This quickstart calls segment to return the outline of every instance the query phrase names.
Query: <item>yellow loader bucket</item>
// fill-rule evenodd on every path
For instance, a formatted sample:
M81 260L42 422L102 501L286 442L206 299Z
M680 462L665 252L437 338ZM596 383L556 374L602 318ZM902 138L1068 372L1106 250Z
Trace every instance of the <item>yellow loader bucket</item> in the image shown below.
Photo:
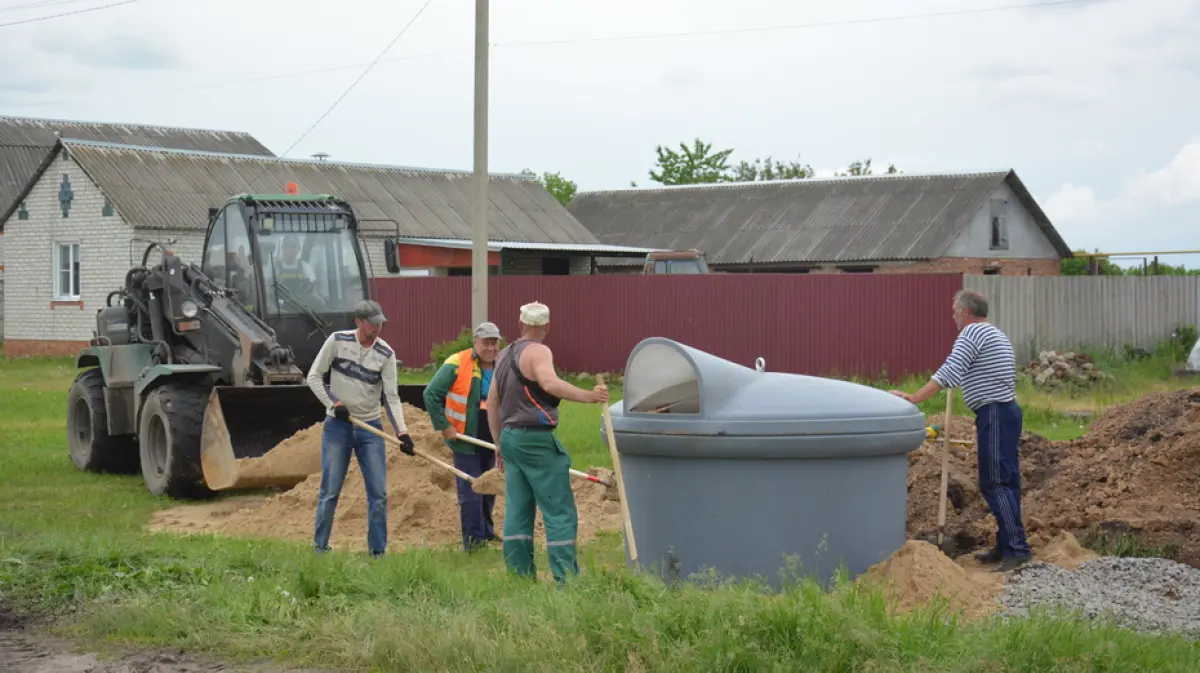
M274 466L270 471L265 466L253 463L237 463L241 459L258 458L295 433L323 421L326 409L305 384L245 387L217 387L213 389L205 412L201 437L201 462L204 478L209 488L215 490L234 490L273 487L290 488L307 478L313 466L295 465Z

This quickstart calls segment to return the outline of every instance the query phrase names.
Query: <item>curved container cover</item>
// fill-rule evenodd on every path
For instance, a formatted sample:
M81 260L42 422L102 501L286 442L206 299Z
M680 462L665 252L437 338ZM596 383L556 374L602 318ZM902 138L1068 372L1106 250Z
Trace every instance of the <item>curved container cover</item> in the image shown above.
M617 443L619 452L650 450L658 455L715 456L725 454L711 441L695 441L704 438L756 437L758 442L720 442L732 457L747 457L758 452L764 457L811 457L841 455L879 455L909 453L924 441L925 416L916 406L885 391L850 382L803 375L758 371L665 338L653 337L639 342L626 362L623 399L610 407L614 432L623 435L656 435L661 441Z
M905 542L908 454L924 442L925 417L914 405L889 393L858 384L815 377L757 371L664 338L641 341L628 359L623 400L610 408L640 565L655 568L669 580L712 571L723 576L764 578L776 587L784 580L789 561L799 561L798 573L827 581L843 562L853 577L887 557Z

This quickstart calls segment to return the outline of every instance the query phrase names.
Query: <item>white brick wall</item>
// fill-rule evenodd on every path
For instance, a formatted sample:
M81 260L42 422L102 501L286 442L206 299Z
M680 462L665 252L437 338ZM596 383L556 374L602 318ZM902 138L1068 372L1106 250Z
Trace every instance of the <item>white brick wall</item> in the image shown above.
M25 201L30 219L22 221L14 216L5 224L5 281L4 322L6 339L85 341L93 336L96 311L103 307L106 295L121 286L128 264L131 230L115 211L112 217L101 216L106 198L74 161L56 157ZM80 291L83 308L73 305L55 305L56 243L80 243ZM65 173L74 195L67 218L63 219L58 194Z
M4 338L4 249L5 239L2 231L0 231L0 343Z

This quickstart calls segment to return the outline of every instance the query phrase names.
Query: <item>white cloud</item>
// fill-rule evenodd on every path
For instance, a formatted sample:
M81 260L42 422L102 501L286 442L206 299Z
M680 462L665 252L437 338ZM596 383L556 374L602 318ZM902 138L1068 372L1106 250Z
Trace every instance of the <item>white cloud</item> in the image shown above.
M1044 201L1042 205L1044 210L1053 222L1070 223L1092 221L1100 214L1094 191L1091 187L1065 183L1057 191Z
M1132 180L1126 190L1127 197L1143 203L1173 205L1200 202L1200 138L1195 138L1188 143L1167 165L1160 169L1148 173L1143 171Z

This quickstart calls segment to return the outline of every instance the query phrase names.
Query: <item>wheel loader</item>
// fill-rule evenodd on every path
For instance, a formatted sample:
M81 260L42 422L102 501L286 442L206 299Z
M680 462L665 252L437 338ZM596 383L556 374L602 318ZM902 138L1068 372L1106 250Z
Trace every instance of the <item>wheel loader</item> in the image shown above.
M140 266L128 270L121 288L112 292L96 316L95 337L76 356L81 370L68 394L67 432L71 458L77 467L86 471L135 473L140 470L149 491L178 499L203 499L219 491L293 486L308 477L293 469L270 475L238 476L238 459L259 457L296 432L322 421L327 411L305 383L305 376L331 331L354 329L353 307L370 293L356 218L349 204L330 195L285 194L234 195L220 208L210 210L200 266L186 263L160 242L146 247ZM423 409L423 385L397 386L402 400ZM156 249L161 259L147 266Z

